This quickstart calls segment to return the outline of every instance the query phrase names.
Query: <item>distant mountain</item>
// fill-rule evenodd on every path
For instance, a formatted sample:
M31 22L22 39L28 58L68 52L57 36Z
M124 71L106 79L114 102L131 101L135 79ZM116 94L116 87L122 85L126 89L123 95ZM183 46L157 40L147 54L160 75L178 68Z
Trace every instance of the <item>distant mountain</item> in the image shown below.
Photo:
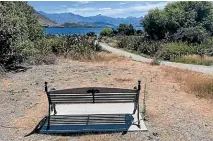
M50 19L55 22L60 24L72 21L72 22L81 23L89 23L96 24L104 26L110 25L110 27L117 26L121 23L127 24L131 24L130 23L134 26L140 26L140 22L144 19L142 17L138 18L134 17L120 18L114 18L106 16L104 16L100 14L99 15L86 17L79 15L71 13L56 13L50 14L40 11L39 12L39 13Z
M40 12L35 11L35 14L38 18L39 23L43 26L52 27L57 27L60 25L55 22L46 17L42 14L38 13Z
M78 27L91 28L102 28L107 26L92 24L90 23L81 23L71 22L67 22L62 24L61 25L61 26L66 27Z

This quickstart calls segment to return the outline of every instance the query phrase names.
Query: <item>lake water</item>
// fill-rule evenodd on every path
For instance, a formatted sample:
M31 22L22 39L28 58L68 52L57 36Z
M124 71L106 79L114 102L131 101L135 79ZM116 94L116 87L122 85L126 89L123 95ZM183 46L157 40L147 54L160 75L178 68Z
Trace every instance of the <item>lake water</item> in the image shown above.
M99 35L100 33L104 28L44 28L46 34L53 34L51 35L59 34L85 34L91 31L94 32L95 32L95 34ZM142 30L142 27L136 27L137 30L140 30L138 29Z

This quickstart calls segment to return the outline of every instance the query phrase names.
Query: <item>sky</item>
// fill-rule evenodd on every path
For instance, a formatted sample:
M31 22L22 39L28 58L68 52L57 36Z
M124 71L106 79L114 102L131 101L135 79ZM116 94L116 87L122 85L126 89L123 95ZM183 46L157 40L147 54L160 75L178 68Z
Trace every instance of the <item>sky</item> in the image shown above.
M88 16L94 16L99 14L107 16L116 18L119 17L125 18L130 16L135 17L139 17L143 16L148 13L149 10L155 8L163 9L164 7L168 2L162 1L134 1L116 1L118 2L112 1L59 1L29 1L28 4L38 11L42 11L46 13L69 13L69 12L83 16L87 17Z

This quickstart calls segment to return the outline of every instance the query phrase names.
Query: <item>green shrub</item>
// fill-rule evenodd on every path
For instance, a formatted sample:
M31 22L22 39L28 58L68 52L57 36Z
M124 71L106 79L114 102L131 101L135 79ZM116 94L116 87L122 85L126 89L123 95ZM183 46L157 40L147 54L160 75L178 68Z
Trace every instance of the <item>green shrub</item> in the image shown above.
M27 62L34 65L49 64L54 64L56 60L56 57L52 52L51 44L52 40L45 38L42 39L36 42L34 47L34 51L30 51L31 53L33 52L33 54L31 54L29 60Z
M49 39L49 43L50 42L53 44L48 43L52 46L51 47L57 55L62 55L66 58L71 57L69 58L80 59L92 59L95 54L96 51L100 51L101 49L101 48L97 42L95 45L95 42L96 38L90 38L89 36L83 35L62 35L58 37L54 37L51 39Z
M89 32L85 35L93 37L96 36L95 32Z
M203 51L205 55L213 56L213 38L209 38L207 41L202 43L203 48L202 46L203 49L201 49L202 53Z
M121 36L117 38L118 40L118 47L120 48L124 48L130 50L137 51L135 52L146 54L152 56L154 56L157 51L161 48L161 44L162 44L160 41L148 40L144 37L142 36Z
M209 38L209 35L205 29L201 26L194 26L196 27L182 28L178 29L177 34L176 32L173 36L174 40L179 41L187 42L192 43L201 43L205 41L205 40Z
M33 8L27 5L27 2L17 2L7 1L9 2L3 1L5 2L0 2L0 56L0 64L1 64L7 68L9 68L13 67L26 60L35 52L34 46L36 41L41 39L44 37L44 33L42 28L35 16Z
M118 33L122 35L129 35L127 36L131 35L134 35L135 34L135 30L133 26L131 25L133 24L120 24L118 28L117 29Z
M145 54L152 56L154 56L158 50L162 47L161 44L162 44L161 41L146 40L144 40L144 41L140 43L139 48L139 50L138 51Z
M104 36L108 36L112 35L113 31L111 28L107 28L103 29L100 33L100 35Z
M194 46L187 44L189 43L181 42L169 42L171 43L167 43L164 45L166 50L166 54L162 57L166 60L170 60L176 58L180 58L182 56L186 55L195 54L196 52L196 48Z
M203 41L207 35L206 36L206 31L210 32L212 36L213 34L213 6L211 2L201 1L184 1L179 2L172 2L167 4L163 10L156 9L152 10L149 11L147 15L146 14L142 23L145 32L147 32L151 39L160 39L158 40L165 39L166 34L172 35L176 34L177 38L178 39L189 42L197 42L199 43Z

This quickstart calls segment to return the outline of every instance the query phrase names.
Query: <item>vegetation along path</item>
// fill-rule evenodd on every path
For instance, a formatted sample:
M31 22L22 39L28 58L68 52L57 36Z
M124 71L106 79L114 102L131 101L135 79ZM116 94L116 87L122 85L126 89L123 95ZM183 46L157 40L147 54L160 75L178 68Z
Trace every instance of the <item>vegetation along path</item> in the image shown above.
M197 65L187 64L171 62L165 61L161 61L160 63L161 65L165 65L179 68L188 70L200 72L213 75L213 66L205 66ZM136 54L125 51L121 49L115 48L112 47L105 43L101 42L99 44L102 48L102 49L119 55L131 58L136 61L151 63L152 61L152 59L149 59Z

